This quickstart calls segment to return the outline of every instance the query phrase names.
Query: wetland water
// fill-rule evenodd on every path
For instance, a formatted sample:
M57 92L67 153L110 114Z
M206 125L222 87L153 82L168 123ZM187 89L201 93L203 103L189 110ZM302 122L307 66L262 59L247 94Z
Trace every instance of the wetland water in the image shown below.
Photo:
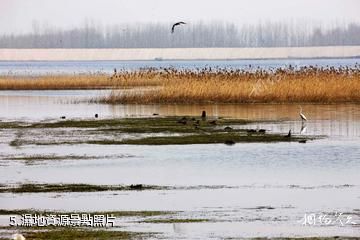
M36 145L10 146L9 142L17 135L16 130L0 129L0 184L31 183L73 183L104 184L146 184L164 186L177 186L183 188L168 190L120 191L69 193L26 193L22 194L0 193L0 205L2 209L42 209L64 211L118 211L145 210L180 211L170 218L193 219L208 219L204 222L166 223L139 223L143 218L131 217L118 219L117 225L123 230L160 233L159 237L188 239L253 237L360 236L360 104L314 105L302 104L303 111L309 120L303 125L300 119L298 105L180 105L111 105L79 103L74 102L109 93L102 91L0 91L0 121L54 121L64 114L69 119L92 119L96 112L102 118L114 118L148 116L157 113L163 116L175 115L179 116L190 115L197 116L205 109L209 116L242 118L252 120L266 120L260 123L244 125L244 128L265 129L270 132L286 134L291 129L294 134L321 135L326 137L302 144L297 142L273 143L240 143L229 147L223 144L150 146L122 145L97 145L77 144L41 146ZM327 225L302 226L304 214L328 215L333 217L336 212L352 217L353 224L342 226L340 222ZM25 156L62 156L61 160L16 161L10 159ZM8 225L8 217L0 216L0 225ZM83 159L74 159L73 156L87 156ZM169 218L165 215L159 218Z
M286 67L290 65L294 67L308 66L329 67L337 67L344 66L353 67L356 65L360 64L360 58L337 59L283 59L261 60L232 60L228 61L224 60L198 61L172 61L168 60L160 61L0 61L0 75L29 75L68 74L113 73L114 68L121 70L136 70L142 68L167 68L171 67L179 69L192 69L208 67L232 68L237 69L256 70L257 68L268 69L272 69L282 67Z

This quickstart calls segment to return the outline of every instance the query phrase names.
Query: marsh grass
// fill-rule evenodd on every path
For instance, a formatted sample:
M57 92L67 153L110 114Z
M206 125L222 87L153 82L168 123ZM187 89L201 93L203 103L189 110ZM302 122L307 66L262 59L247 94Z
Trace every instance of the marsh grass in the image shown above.
M94 89L120 89L147 86L159 86L163 78L160 72L150 68L151 69L142 69L138 71L123 71L115 75L111 75L102 73L88 74L58 75L30 76L0 76L0 90L51 90Z
M107 103L127 103L150 104L160 103L167 104L187 104L210 103L298 103L302 102L321 103L360 102L360 69L358 66L354 68L325 68L305 67L298 69L291 68L268 71L259 69L255 71L234 70L224 69L200 69L195 71L170 69L142 73L147 76L126 81L126 86L130 86L132 82L136 86L143 84L143 86L152 86L156 83L160 88L140 94L135 92L128 92L126 93L114 91L108 96L100 101Z
M69 120L53 122L42 122L27 124L18 122L17 125L13 125L9 126L6 122L0 123L0 127L7 126L11 129L24 130L38 130L36 131L24 131L22 137L16 136L8 145L18 147L25 145L54 145L77 144L118 145L171 145L200 144L227 144L232 145L236 143L269 142L290 142L312 140L321 137L299 136L295 135L289 138L282 134L260 132L260 130L252 129L251 133L249 130L241 127L247 124L255 122L242 119L235 119L217 118L219 119L183 116L182 118L172 116L168 117L129 118L119 119L87 120ZM59 135L59 129L64 129L72 127L72 132L64 131ZM46 131L47 139L43 139L44 130ZM82 129L82 131L76 132L73 128ZM67 138L71 136L70 140Z
M57 90L80 89L107 89L112 88L117 86L116 82L112 81L107 75L103 74L89 74L85 75L58 75L34 76L30 77L26 76L0 76L0 90Z
M44 122L28 124L22 123L18 123L9 127L13 129L19 128L18 131L26 129L38 130L36 133L42 135L45 130L48 138L45 142L41 137L35 137L35 131L31 131L32 136L25 135L22 137L16 136L8 145L17 147L30 144L41 145L82 144L115 145L122 145L127 144L140 145L199 144L220 143L235 142L290 142L315 139L315 137L303 136L294 136L290 138L286 138L283 134L265 133L252 129L252 134L246 129L240 127L252 122L241 119L230 119L220 118L215 120L211 119L203 119L199 117L152 117L148 118L135 118L115 119L93 120L71 120L52 122ZM58 129L73 128L84 129L77 136L74 131L68 132L63 132L60 137L58 130ZM137 137L128 137L120 138L121 134L137 134ZM70 141L66 138L71 134L72 139ZM83 137L92 135L91 139ZM5 122L4 127L9 126Z
M163 68L157 69L151 68L132 71L121 71L111 76L104 74L70 75L26 77L18 77L0 76L0 90L36 90L55 89L59 90L72 89L113 89L112 93L108 96L91 100L91 102L98 102L114 104L121 103L156 104L187 104L210 103L298 103L302 102L317 103L331 103L360 102L360 65L350 68L346 67L334 68L303 67L296 69L292 67L267 70L260 69L250 70L214 68L209 68L189 70L179 70L172 68ZM117 91L119 89L145 87L147 91Z

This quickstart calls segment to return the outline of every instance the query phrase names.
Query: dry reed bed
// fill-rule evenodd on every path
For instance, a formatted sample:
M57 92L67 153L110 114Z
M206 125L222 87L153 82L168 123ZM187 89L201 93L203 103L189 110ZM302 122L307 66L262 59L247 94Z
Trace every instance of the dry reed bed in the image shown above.
M0 90L60 90L83 89L101 89L122 88L140 86L154 86L159 85L160 78L157 78L158 73L153 69L141 69L138 71L123 71L120 73L110 76L104 73L88 74L60 75L30 76L0 76Z
M111 95L100 101L110 103L127 103L150 104L157 103L174 104L181 103L186 104L209 103L295 103L299 102L326 103L360 102L360 69L357 65L355 68L326 68L304 67L296 70L292 68L269 71L262 70L252 71L221 69L211 69L211 68L192 70L161 69L155 70L149 70L138 73L138 77L125 79L119 74L112 77L118 80L120 85L127 86L161 86L157 90L144 92L140 94L137 92L124 92L113 91Z
M113 81L111 81L107 75L100 74L96 75L58 75L52 76L48 75L44 76L33 76L28 77L18 76L0 76L0 90L56 90L79 89L102 89L111 88L115 85Z
M259 69L251 71L216 68L209 68L189 70L179 70L171 68L163 68L157 69L151 68L134 71L121 71L111 76L104 74L27 77L0 77L0 90L7 90L86 89L114 89L140 87L148 87L146 91L114 91L108 96L102 99L95 99L94 101L114 104L121 103L130 103L149 104L158 103L173 104L182 103L186 104L207 103L290 103L302 102L327 103L360 102L360 66L356 64L355 68L323 68L309 67L266 70Z

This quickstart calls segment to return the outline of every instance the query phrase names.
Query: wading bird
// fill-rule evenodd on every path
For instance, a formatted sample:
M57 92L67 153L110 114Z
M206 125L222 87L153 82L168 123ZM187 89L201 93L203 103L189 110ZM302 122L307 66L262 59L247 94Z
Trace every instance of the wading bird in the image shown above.
M291 128L288 133L285 137L290 138L292 136L291 132Z
M302 113L302 108L300 105L300 113L299 114L302 120L303 121L307 121L307 120L306 116Z
M174 33L175 27L182 24L187 24L184 22L178 22L174 24L173 24L171 29L171 33Z

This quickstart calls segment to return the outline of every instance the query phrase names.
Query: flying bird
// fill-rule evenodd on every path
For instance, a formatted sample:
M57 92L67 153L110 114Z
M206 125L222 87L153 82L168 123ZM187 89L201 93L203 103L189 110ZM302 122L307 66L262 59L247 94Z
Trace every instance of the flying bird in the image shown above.
M171 33L174 33L175 27L182 24L187 24L184 22L178 22L174 24L173 24L171 29Z

